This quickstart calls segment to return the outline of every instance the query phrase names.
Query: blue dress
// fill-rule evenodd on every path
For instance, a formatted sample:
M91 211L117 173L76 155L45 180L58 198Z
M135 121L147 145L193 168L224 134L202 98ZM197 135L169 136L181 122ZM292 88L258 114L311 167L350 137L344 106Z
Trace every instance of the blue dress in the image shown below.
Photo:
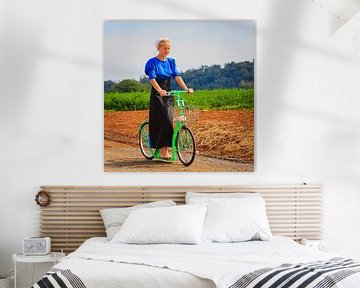
M161 96L152 86L150 97L149 122L149 134L151 147L158 149L164 147L172 147L173 125L173 96ZM147 61L145 68L145 74L150 78L148 80L155 79L156 81L163 90L170 91L171 87L170 78L181 75L177 69L175 59L167 57L165 61L160 60L156 56Z
M173 77L180 76L180 74L178 70L177 69L175 59L167 57L165 61L163 61L156 57L152 57L154 58L149 59L146 64L145 67L145 73L149 78L149 80L154 79L158 80L162 80Z

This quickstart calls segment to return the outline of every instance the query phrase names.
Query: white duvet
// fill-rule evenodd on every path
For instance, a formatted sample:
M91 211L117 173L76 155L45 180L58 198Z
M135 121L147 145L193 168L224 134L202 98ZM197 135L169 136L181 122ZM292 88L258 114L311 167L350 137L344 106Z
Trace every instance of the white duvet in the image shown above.
M97 287L146 288L162 288L169 287L173 288L188 287L200 288L205 287L227 288L243 275L256 270L267 267L275 267L285 263L304 263L330 259L338 255L335 255L312 250L297 243L285 237L276 237L271 241L254 241L238 243L208 243L197 245L181 245L169 244L147 245L115 244L109 242L104 238L90 238L74 252L70 254L54 267L61 269L69 269L81 278L87 288ZM335 287L355 288L360 287L360 272L341 280Z

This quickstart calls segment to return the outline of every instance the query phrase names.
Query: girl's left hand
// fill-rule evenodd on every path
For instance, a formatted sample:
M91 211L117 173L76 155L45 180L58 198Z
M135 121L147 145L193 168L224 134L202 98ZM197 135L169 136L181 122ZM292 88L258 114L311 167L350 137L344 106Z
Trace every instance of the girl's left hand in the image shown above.
M195 91L191 88L189 88L188 91L189 94L191 94Z

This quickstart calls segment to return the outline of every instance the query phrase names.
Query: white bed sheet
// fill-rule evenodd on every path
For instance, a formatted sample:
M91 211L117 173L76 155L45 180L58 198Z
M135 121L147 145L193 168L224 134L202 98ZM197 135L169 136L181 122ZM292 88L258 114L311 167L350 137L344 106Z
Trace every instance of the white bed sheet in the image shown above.
M185 272L179 272L168 269L161 268L144 265L138 265L123 263L100 261L85 259L69 258L56 265L56 268L63 269L69 269L81 279L87 288L141 288L187 288L191 287L206 288L215 288L214 283L210 280L200 278Z
M104 238L97 237L85 241L83 245L63 259L56 267L60 269L69 269L81 278L87 288L98 287L136 287L145 288L149 287L156 288L171 287L175 288L182 287L215 287L224 288L232 285L234 280L250 272L266 267L275 267L285 263L304 263L330 259L339 255L312 250L297 243L286 237L276 237L271 241L254 241L238 243L206 243L198 245L176 245L172 244L142 245L116 244L111 243ZM341 281L334 287L355 288L360 287L360 272Z

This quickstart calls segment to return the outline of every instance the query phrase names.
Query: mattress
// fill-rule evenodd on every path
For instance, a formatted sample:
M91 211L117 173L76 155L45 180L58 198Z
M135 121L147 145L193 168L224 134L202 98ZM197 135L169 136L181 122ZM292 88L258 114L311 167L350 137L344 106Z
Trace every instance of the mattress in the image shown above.
M70 271L83 286L70 285L65 287L122 287L157 288L170 287L175 288L182 287L207 288L252 287L317 287L314 283L318 283L319 287L344 287L355 288L360 287L360 264L352 260L340 258L336 255L313 250L301 245L286 237L274 237L272 241L252 241L237 243L205 243L198 245L159 244L153 245L114 244L107 241L106 238L96 237L87 240L74 252L63 258L61 262L54 266L54 271ZM338 271L336 281L318 277L310 282L310 276L304 276L298 271L314 271L314 267L323 267L328 264L327 271ZM287 281L291 278L295 281L295 286L273 286L287 275L290 275L291 268L295 271ZM249 278L268 279L264 286L251 285ZM275 275L272 269L278 269L279 273L271 280L268 275ZM340 261L342 266L338 268L333 268L336 261ZM350 268L346 267L347 274L342 273L345 269L345 262ZM299 263L304 263L311 266L299 266ZM300 286L300 282L309 284ZM40 285L33 287L46 287ZM331 284L321 285L326 282ZM315 276L319 273L315 271Z

